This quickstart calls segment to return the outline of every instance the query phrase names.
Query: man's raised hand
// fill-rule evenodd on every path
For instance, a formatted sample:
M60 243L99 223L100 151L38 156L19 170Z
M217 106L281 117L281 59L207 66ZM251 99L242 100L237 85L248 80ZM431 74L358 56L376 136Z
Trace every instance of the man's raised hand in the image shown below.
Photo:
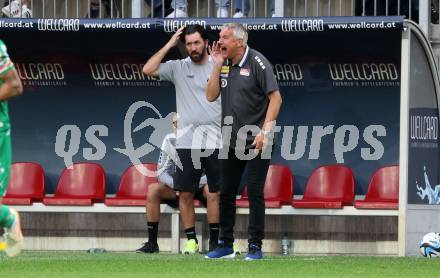
M223 65L224 59L221 52L221 48L218 42L214 41L212 45L213 46L208 46L209 53L211 57L211 58L215 65L220 67L221 66Z
M168 44L169 48L175 47L177 44L179 40L185 26L181 26L173 35L170 40L169 40L167 44Z

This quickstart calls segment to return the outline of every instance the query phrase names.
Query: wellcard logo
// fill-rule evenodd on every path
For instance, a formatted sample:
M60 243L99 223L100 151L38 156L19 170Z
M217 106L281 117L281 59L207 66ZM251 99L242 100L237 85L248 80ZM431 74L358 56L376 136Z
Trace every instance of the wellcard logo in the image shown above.
M280 86L289 87L300 87L304 86L304 76L302 67L298 64L275 64L274 67L274 72Z
M281 28L283 32L301 32L320 31L324 31L324 21L321 19L293 19L289 20L282 20L281 23Z
M398 70L396 65L392 63L364 63L360 64L346 63L335 63L333 64L328 64L328 69L329 75L335 87L385 87L400 86Z
M95 86L104 87L111 86L134 87L143 87L148 86L153 87L160 86L161 82L156 78L144 75L142 70L144 65L138 64L130 64L126 63L122 64L100 63L95 64L89 64L89 67L93 81Z
M204 20L164 20L164 31L167 32L176 32L180 27L189 25L198 24L202 26L206 29L206 21Z
M78 19L38 19L37 24L38 30L43 31L79 31L80 27L80 20Z
M25 86L63 86L67 85L65 78L64 70L62 65L58 63L15 63L15 67L17 71L20 78Z
M414 115L410 117L410 138L413 140L436 141L438 138L438 117L434 116Z
M439 121L437 114L434 108L434 112L428 113L425 111L410 112L409 137L410 148L437 150L438 149Z

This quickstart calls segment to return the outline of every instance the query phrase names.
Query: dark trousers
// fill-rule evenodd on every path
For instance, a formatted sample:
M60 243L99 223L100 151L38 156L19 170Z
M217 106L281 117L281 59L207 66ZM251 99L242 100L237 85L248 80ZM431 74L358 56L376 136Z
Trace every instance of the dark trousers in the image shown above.
M227 159L221 159L221 177L222 181L220 189L220 238L226 246L232 246L234 241L233 230L235 222L236 212L236 196L245 167L247 168L247 177L245 181L248 193L250 209L248 231L249 237L247 242L261 246L264 235L264 222L265 214L264 191L264 185L268 169L270 163L270 159L262 159L260 155L251 160L241 160L236 157L234 150L230 149Z

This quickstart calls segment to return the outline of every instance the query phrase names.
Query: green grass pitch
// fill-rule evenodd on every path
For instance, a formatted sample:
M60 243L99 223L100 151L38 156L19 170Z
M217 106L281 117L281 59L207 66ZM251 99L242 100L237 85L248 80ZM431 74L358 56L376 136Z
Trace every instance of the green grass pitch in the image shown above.
M248 278L261 277L385 277L439 277L440 259L430 259L419 257L398 258L394 257L335 256L291 256L267 255L262 261L243 261L243 255L234 259L208 260L202 255L191 256L168 254L156 254L116 253L110 252L99 254L89 254L85 252L33 252L27 251L14 258L8 258L4 254L0 254L0 277L4 278L19 277L58 277L160 277L244 277Z

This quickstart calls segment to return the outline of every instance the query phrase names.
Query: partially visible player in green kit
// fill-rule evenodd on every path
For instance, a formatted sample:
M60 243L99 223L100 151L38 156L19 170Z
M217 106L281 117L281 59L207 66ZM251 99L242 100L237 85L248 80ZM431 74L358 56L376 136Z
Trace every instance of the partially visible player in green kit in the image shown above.
M4 228L4 235L5 253L11 257L18 255L21 251L23 243L23 238L20 225L19 215L15 209L11 209L2 204L2 198L6 193L9 180L12 156L10 132L10 124L7 100L22 94L23 89L21 81L13 64L8 55L6 45L0 39L0 227Z

